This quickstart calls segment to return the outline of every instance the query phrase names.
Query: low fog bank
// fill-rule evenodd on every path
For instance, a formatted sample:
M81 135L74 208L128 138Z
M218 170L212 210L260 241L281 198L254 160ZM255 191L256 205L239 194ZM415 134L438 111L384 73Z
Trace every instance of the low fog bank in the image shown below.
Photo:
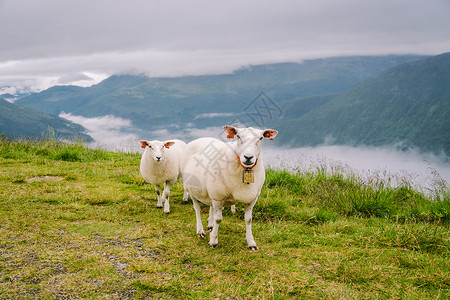
M139 130L133 126L131 121L129 120L109 115L100 117L90 118L85 117L62 112L58 115L60 117L82 126L86 129L86 133L93 138L94 142L88 143L88 146L92 148L100 148L112 151L135 152L137 151L133 148L138 147L139 136L138 135ZM135 147L131 146L135 143Z
M395 187L406 182L413 186L418 190L426 193L442 184L443 179L447 185L450 181L450 165L449 158L443 154L439 156L429 153L423 153L417 150L401 151L386 147L360 147L327 145L323 146L298 148L293 149L272 147L270 142L266 141L263 145L263 154L266 166L276 169L286 169L293 172L300 171L313 171L319 168L325 168L330 172L338 172L350 175L355 175L367 181L380 179L385 183ZM213 127L202 129L188 127L181 129L175 127L175 134L166 129L155 129L150 134L133 126L131 121L113 116L107 116L92 118L87 118L61 112L61 117L83 126L88 134L95 140L87 145L92 148L100 148L112 151L119 151L133 153L142 152L139 143L140 139L155 140L153 139L165 140L169 138L177 138L188 142L196 138L209 136L226 140L221 128Z
M439 155L424 153L413 149L406 151L401 151L386 147L360 147L328 145L326 146L310 147L290 149L267 147L263 148L263 153L266 166L276 169L286 169L290 171L314 171L320 168L325 168L329 172L338 172L350 175L356 175L367 181L379 179L393 187L408 183L416 189L425 193L431 192L445 181L448 187L450 180L450 164L445 154Z
M179 139L188 142L194 139L202 137L209 137L224 138L222 129L217 127L210 127L202 129L188 126L182 129L175 125L168 126L170 130L163 128L156 128L150 132L144 131L134 126L131 120L109 115L98 117L89 118L69 113L62 112L58 116L84 127L87 135L91 136L94 142L88 143L88 147L105 149L111 151L118 151L131 153L140 151L139 140L159 140L164 141L168 139Z

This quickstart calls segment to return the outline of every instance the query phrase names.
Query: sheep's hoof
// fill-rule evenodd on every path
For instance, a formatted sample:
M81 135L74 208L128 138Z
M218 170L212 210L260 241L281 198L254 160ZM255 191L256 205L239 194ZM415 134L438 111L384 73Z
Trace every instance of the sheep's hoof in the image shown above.
M207 228L208 230L212 230L213 228L213 226L208 226Z
M255 251L259 250L257 246L249 246L248 248L253 251Z
M212 248L217 248L218 246L218 244L210 244L208 245Z
M196 235L200 238L205 238L205 234L204 233L200 233Z
M159 209L163 208L163 206L158 206L157 204L156 208Z
M168 215L169 213L170 215L170 211L164 211L164 213Z

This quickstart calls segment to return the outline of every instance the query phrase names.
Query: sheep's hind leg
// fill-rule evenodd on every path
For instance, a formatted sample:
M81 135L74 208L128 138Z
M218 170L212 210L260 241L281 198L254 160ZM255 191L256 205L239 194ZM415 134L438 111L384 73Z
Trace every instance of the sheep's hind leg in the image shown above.
M189 196L187 191L185 190L184 189L183 199L182 197L183 202L188 202L188 200Z
M163 206L162 196L161 193L162 195L162 190L160 186L159 185L155 185L155 189L157 194L157 206L155 207L160 208L164 207Z
M189 195L184 185L184 180L182 178L181 172L178 179L180 181L178 182L183 182L183 189L184 191L182 201L185 203L187 203L189 199Z
M207 228L208 230L212 230L214 226L214 211L213 206L210 206L208 221L208 225Z
M210 243L209 241L210 246L214 248L218 246L218 234L219 226L223 218L222 213L223 209L223 205L220 201L212 200L213 213L214 219L214 225L212 230L210 234Z
M198 200L191 196L192 201L196 216L196 221L197 229L196 233L198 237L203 238L205 237L205 233L201 220L201 208L199 203Z

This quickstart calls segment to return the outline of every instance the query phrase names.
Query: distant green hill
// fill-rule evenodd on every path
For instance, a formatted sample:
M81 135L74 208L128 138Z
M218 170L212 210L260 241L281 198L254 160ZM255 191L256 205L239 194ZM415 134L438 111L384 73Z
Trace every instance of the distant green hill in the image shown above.
M56 137L71 139L75 137L81 138L87 141L92 141L91 137L83 133L84 129L83 127L58 117L34 109L26 106L14 104L0 98L0 134L4 134L8 137L13 139L20 138L39 138L48 133L50 127L55 133Z
M375 146L396 144L402 147L416 146L423 150L436 152L443 151L448 155L450 154L450 52L440 55L425 59L406 63L383 72L374 78L361 82L322 105L309 111L305 114L299 114L298 118L285 121L278 125L279 132L278 142L294 146L316 145L322 143L327 139L336 144L375 145Z
M130 119L136 127L146 130L164 129L176 130L184 126L199 128L211 126L220 126L231 121L245 110L246 106L263 91L276 103L296 98L335 93L344 91L357 82L371 77L388 68L404 62L424 58L417 56L379 56L375 57L346 57L309 60L302 63L288 63L253 66L241 69L231 74L177 77L173 78L150 78L143 76L119 75L113 76L94 86L87 88L68 86L58 86L21 99L16 102L57 115L62 111L86 117L95 117L109 115ZM222 113L212 118L200 116L211 113Z

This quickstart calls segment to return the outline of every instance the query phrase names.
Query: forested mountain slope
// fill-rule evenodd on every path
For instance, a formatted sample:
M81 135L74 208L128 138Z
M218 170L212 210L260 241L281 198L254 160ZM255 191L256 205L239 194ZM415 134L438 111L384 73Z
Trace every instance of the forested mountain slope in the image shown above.
M322 143L327 138L337 144L374 145L388 145L399 144L404 147L415 146L427 151L439 152L441 150L450 155L450 52L422 60L406 63L383 72L375 77L357 84L347 91L338 95L323 105L314 109L294 120L289 120L279 125L280 134L278 138L281 143L289 144L294 146L315 145Z

